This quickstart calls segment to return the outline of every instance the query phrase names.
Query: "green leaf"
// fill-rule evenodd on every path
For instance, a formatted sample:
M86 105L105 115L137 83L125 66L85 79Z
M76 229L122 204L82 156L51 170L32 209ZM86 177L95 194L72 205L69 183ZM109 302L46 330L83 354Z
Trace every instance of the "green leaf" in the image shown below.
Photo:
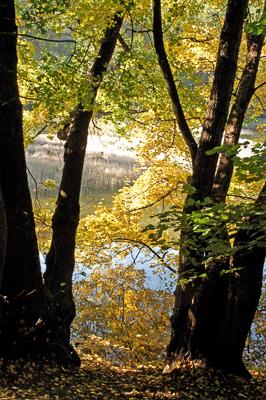
M191 195L192 195L196 192L196 188L190 184L188 183L186 183L185 185L184 183L183 190L186 192Z

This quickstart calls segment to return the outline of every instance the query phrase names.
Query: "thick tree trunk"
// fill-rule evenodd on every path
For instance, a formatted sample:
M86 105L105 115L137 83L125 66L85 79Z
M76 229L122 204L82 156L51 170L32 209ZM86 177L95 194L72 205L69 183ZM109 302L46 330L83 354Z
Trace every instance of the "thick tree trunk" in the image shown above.
M7 229L6 212L1 186L0 187L0 294L1 296L2 288L2 282L5 264L6 253L7 235Z
M247 290L246 284L248 280L236 279L234 275L230 273L229 278L220 276L221 269L229 269L230 261L228 257L223 263L219 260L208 265L208 276L199 289L194 299L194 314L196 314L199 322L196 326L193 336L193 346L214 364L219 365L225 369L230 366L231 370L245 375L246 371L242 363L242 355L248 331L244 328L240 331L241 324L235 326L236 341L235 344L235 352L238 352L238 364L236 360L232 347L226 356L226 351L220 352L221 344L218 338L225 320L232 320L236 321L236 318L231 318L232 313L237 311L236 303L234 306L234 311L228 309L228 304L232 304L233 292L238 291L253 293L254 290L258 298L258 288L261 284L261 273L256 273L249 283L251 290ZM236 95L226 126L224 143L234 145L238 143L243 122L246 111L254 91L260 56L265 36L263 34L258 36L252 35L248 35L247 40L247 53L245 66L243 70ZM233 162L229 156L224 154L220 157L213 188L213 196L216 201L225 201L233 173ZM263 263L260 254L262 250L254 248L254 261L256 258L256 265L253 269L261 270ZM243 317L247 321L247 325L250 327L252 320L244 312ZM229 340L232 333L228 331L222 335ZM245 268L244 275L248 275L248 269ZM254 307L254 301L249 301L253 309ZM239 346L241 336L243 347ZM192 354L197 355L192 348ZM227 356L231 352L232 358ZM242 272L237 276L241 277ZM232 361L234 356L235 362Z
M230 277L230 279L220 275L221 270L226 270L229 268L230 260L225 258L223 262L218 261L208 264L207 273L207 279L203 281L194 297L193 313L197 316L198 323L195 323L194 331L190 350L193 357L197 357L201 354L205 354L206 358L214 362L215 346L216 348L216 354L219 347L217 341L217 333L221 332L221 328L224 323L224 318L228 318L229 313L227 303L230 302L230 294L233 290L233 283L239 282ZM233 145L238 143L245 114L253 93L256 79L261 51L263 44L265 35L257 36L249 35L247 39L247 52L246 61L236 95L226 126L224 143ZM229 188L233 172L233 162L229 156L224 154L220 157L213 188L213 196L216 201L224 201ZM257 293L255 280L260 281L261 277L259 273L255 279L250 281L251 288L253 281L255 284L254 289ZM245 373L245 369L238 363L238 372ZM245 342L247 333L244 329L242 333ZM215 356L215 362L217 365L219 357ZM247 289L243 283L243 292ZM261 268L259 259L257 267ZM228 365L233 364L228 361ZM243 346L241 356L243 351Z
M208 265L208 276L201 286L194 300L194 309L199 321L196 327L193 337L193 345L198 342L196 346L200 350L205 341L205 350L201 353L207 355L207 359L218 366L233 370L237 373L247 375L247 372L242 362L242 355L248 331L242 324L235 325L235 346L233 352L233 345L229 352L219 350L223 347L217 337L222 338L216 334L223 331L223 335L230 343L233 333L222 329L225 320L237 321L236 317L230 317L234 312L238 313L236 304L232 305L233 294L237 291L243 294L247 292L252 296L255 291L255 299L249 302L253 310L251 320L249 312L242 314L249 328L254 314L254 303L256 310L261 283L261 271L263 263L262 249L257 249L255 245L253 253L253 260L257 262L252 271L258 269L257 273L249 280L250 291L247 286L249 268L245 268L236 277L231 273L228 279L220 276L221 269L229 269L230 258L224 260L224 264L219 260ZM258 36L252 35L247 36L247 52L246 61L239 84L235 99L226 126L224 143L234 145L238 143L245 114L254 91L260 56L265 36L263 34ZM231 180L234 166L230 157L224 154L220 157L213 188L213 195L216 201L225 201ZM233 261L239 263L239 257L243 257L243 252ZM238 234L246 236L247 232L242 232ZM248 266L250 260L244 256ZM214 335L209 326L214 327ZM247 277L241 280L242 275ZM238 360L235 355L237 351ZM229 311L228 304L231 304ZM217 306L217 313L214 312Z
M3 315L5 298L1 295L2 291L2 280L4 271L5 263L6 250L7 236L7 231L6 214L4 201L3 199L1 185L0 186L0 355L1 353L2 355L4 343L3 345L2 331L4 324L3 326L4 321L3 320L4 316Z
M186 285L178 285L175 292L175 303L172 320L172 334L168 349L168 355L170 362L178 355L183 356L187 354L194 359L199 358L209 360L210 348L215 341L225 316L227 299L228 282L226 277L222 276L221 271L229 267L227 259L218 263L209 263L206 267L202 264L207 244L206 240L194 232L188 223L181 231L181 250L179 270L179 276L189 278L196 274L206 273L208 277L203 280L197 279ZM229 0L223 28L221 34L216 66L209 104L194 164L194 168L191 183L196 189L193 200L202 200L206 197L211 197L214 178L218 159L217 155L207 156L205 152L221 144L223 133L227 118L236 72L238 56L244 19L247 5L247 0L239 1ZM190 206L184 209L185 214L191 213L195 208ZM190 252L189 256L182 254L183 247ZM190 245L192 239L194 244Z
M65 146L64 159L64 168L57 201L57 205L52 224L53 234L51 246L46 258L46 263L47 267L44 275L45 283L53 295L56 311L62 324L63 335L66 341L69 341L70 335L70 325L75 316L75 307L72 292L72 276L75 264L75 256L74 258L76 230L78 226L80 213L79 198L81 183L82 172L86 148L88 131L88 126L92 113L77 109Z
M239 249L232 260L232 267L240 270L230 273L229 280L228 301L224 320L216 340L210 350L209 358L213 364L219 368L241 375L249 375L242 361L242 356L246 341L255 313L257 309L261 293L263 273L263 268L265 260L266 252L265 244L266 240L266 183L265 183L256 202L256 207L254 216L249 219L250 229L240 229L236 236L235 246ZM261 243L264 242L264 247Z
M209 263L207 269L198 270L186 270L188 278L197 271L198 274L203 273L207 275L205 278L194 279L192 283L186 283L183 285L178 284L175 293L175 304L171 321L172 330L171 337L167 350L169 362L171 362L177 357L189 356L192 359L206 359L209 354L209 350L216 338L225 316L226 308L228 285L228 278L226 274L221 274L221 272L228 269L228 261L226 258L218 263L215 262ZM181 276L185 276L184 272Z
M219 48L211 94L195 161L195 169L193 174L191 183L196 189L195 198L201 200L206 197L211 195L212 191L213 182L217 165L218 154L208 156L206 152L221 144L222 139L227 117L236 74L239 50L242 34L243 25L247 7L248 0L229 0L223 27L221 32Z
M17 79L16 34L15 14L13 1L2 1L0 12L0 100L0 117L1 121L0 128L0 175L2 191L6 210L8 230L6 262L3 286L4 293L11 297L17 296L21 291L34 289L40 286L42 281L41 276L31 199L27 180L25 156L22 131L22 108L18 92Z
M54 359L53 354L60 357L62 363L72 362L73 356L72 348L63 347L60 332L55 328L58 324L53 309L48 292L43 285L31 199L28 185L22 129L22 107L20 101L17 82L17 56L16 52L17 34L17 28L15 22L15 12L14 1L3 0L0 5L0 186L2 190L3 200L0 204L2 219L5 211L7 229L1 230L2 238L6 240L6 254L4 266L2 261L1 270L2 275L1 298L2 311L0 340L1 346L0 355L7 359L28 356L43 356ZM2 251L4 251L4 246L1 240Z
M20 303L20 307L13 314L5 315L5 328L2 334L5 338L5 352L10 348L16 348L29 327L38 319L38 304L32 301L38 297L37 293L41 287L42 281L32 207L27 179L25 157L22 132L22 109L19 96L17 82L17 58L16 51L17 29L15 22L15 15L14 2L9 0L2 0L0 7L0 181L5 209L7 225L7 232L6 255L1 288L1 294L7 296L11 310L15 303Z
M60 328L66 342L68 342L70 337L70 325L75 316L75 306L72 291L72 277L75 265L75 249L76 233L79 221L80 207L79 202L82 174L86 149L89 124L92 116L92 111L93 105L97 92L112 56L115 48L120 29L122 25L123 18L119 12L115 15L113 23L111 27L107 28L97 56L91 70L91 78L88 84L88 91L91 98L91 110L85 112L81 106L76 110L65 145L64 160L64 167L57 202L57 206L53 218L52 228L53 232L51 246L46 258L46 263L47 267L44 275L45 283L53 295L57 314L60 318L61 324Z

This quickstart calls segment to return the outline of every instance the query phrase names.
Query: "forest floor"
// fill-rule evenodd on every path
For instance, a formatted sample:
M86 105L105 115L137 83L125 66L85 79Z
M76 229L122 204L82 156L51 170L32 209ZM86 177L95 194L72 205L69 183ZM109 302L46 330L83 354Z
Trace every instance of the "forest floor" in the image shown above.
M42 400L46 399L57 400L77 400L81 399L94 400L123 399L128 400L143 399L155 399L202 400L206 399L211 400L265 400L266 394L265 374L258 372L253 372L253 377L250 382L231 376L226 377L219 373L195 366L193 368L188 364L178 369L175 375L163 374L160 365L153 365L130 367L117 367L95 355L82 354L82 368L74 370L69 370L43 364L32 363L22 364L8 364L6 372L0 372L0 400L7 400L17 399L22 400Z

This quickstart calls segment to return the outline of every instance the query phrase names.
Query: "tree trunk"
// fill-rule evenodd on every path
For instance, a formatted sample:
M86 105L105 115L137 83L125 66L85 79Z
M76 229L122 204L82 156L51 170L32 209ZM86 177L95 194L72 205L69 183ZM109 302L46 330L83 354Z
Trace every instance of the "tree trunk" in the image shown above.
M15 22L15 13L14 2L9 0L2 0L0 10L0 181L5 209L7 225L7 232L6 255L2 279L1 294L8 297L10 311L16 302L20 304L15 313L5 314L5 328L2 334L5 338L5 352L10 348L16 349L22 337L26 335L27 328L31 327L36 321L39 315L37 303L33 303L42 284L42 279L39 261L31 199L27 180L25 156L23 144L22 125L22 107L20 101L17 83L17 57L16 52L17 30Z
M247 50L246 61L239 84L236 95L236 98L230 112L226 127L223 144L235 146L239 141L241 131L245 115L251 99L255 91L255 85L262 47L265 39L265 34L259 35L247 35ZM220 157L213 187L213 195L216 201L220 201L225 202L226 197L233 173L234 166L233 164L232 157L226 154L222 154Z
M4 323L3 318L4 304L5 300L3 296L1 295L2 291L2 280L4 271L5 263L6 250L7 234L6 213L5 209L5 205L3 199L1 187L0 185L0 353L1 355L3 351L2 330L4 325L2 324Z
M217 343L217 335L221 330L224 323L224 318L227 319L229 314L228 305L232 296L232 291L236 290L234 283L241 283L231 277L231 273L229 278L220 275L220 271L229 269L230 265L230 260L225 258L222 263L220 260L208 264L207 273L207 279L203 281L194 299L194 315L197 315L198 322L194 329L191 353L195 358L204 353L209 360L218 365L219 356L214 357L220 347L219 343ZM226 126L224 143L234 145L238 143L243 122L246 111L254 91L255 84L261 51L263 45L265 34L257 36L250 34L247 38L247 52L246 61L239 84L235 99ZM213 196L216 201L225 201L233 173L233 163L230 157L224 154L220 157L213 188ZM238 367L234 364L234 369L240 373L246 374L246 370L239 360ZM255 279L250 281L250 286L254 281L254 289L257 294L256 279L261 283L261 277L259 273ZM257 266L260 271L261 265L260 256L258 255L258 262ZM248 331L243 330L242 333L245 342ZM248 290L243 281L242 291ZM226 366L221 357L220 364ZM234 363L228 361L227 368ZM242 357L244 345L240 356ZM257 254L261 251L257 250Z
M72 348L63 347L60 335L56 328L58 324L48 292L43 285L31 198L28 185L22 127L22 111L17 82L17 56L16 52L17 36L17 28L15 22L15 11L14 2L9 0L3 0L0 6L0 183L3 199L0 206L2 219L5 211L7 229L2 231L2 238L6 240L5 263L1 265L2 280L1 291L1 302L2 310L0 341L0 357L8 358L19 358L25 356L44 356L52 359L54 353L60 353L61 363L71 362L74 357ZM1 244L4 253L4 243L2 239ZM54 343L58 344L56 349Z
M187 354L194 359L199 358L209 360L210 348L215 341L225 317L227 299L228 279L220 273L224 269L229 269L228 260L224 259L218 263L209 263L205 268L203 261L206 252L207 242L202 236L193 232L193 227L189 224L183 227L181 234L181 249L179 269L179 276L189 278L196 274L207 273L207 279L197 279L183 286L178 284L175 293L175 303L172 320L172 336L167 350L170 362L178 355L183 356ZM221 34L216 66L210 99L201 137L196 155L191 183L196 190L194 195L189 197L197 201L212 196L212 189L218 158L217 154L208 157L206 152L221 143L230 103L236 72L238 56L244 19L247 6L247 0L239 1L229 0L223 28ZM184 213L188 215L194 210L196 206L184 207ZM189 251L189 255L184 255L183 250Z
M167 351L170 363L178 356L184 357L188 355L193 359L204 359L213 366L238 374L247 376L248 373L242 362L242 355L245 343L259 299L265 251L259 244L253 242L247 253L243 253L243 245L263 236L265 241L265 229L240 230L234 244L241 247L231 262L228 257L204 265L208 243L204 237L194 231L188 217L194 211L203 207L200 203L207 197L224 202L232 178L233 166L231 158L223 153L218 162L218 154L207 155L206 152L221 144L224 129L226 125L225 144L237 144L247 108L253 94L263 40L265 35L248 35L248 48L246 62L227 124L226 123L234 84L243 25L248 1L229 0L221 36L210 99L200 140L195 155L192 151L193 174L190 182L196 192L188 197L184 209L185 221L181 230L180 245L179 279L187 280L186 284L178 284L175 293L175 304L172 319L172 335ZM154 14L153 23L155 47L160 65L175 112L178 105L178 97L163 43L161 20L160 0L154 0ZM194 142L181 125L180 130L191 152L191 146ZM229 270L231 265L241 268L237 275L220 273L224 270ZM260 225L260 218L258 215L250 220L254 224ZM228 240L226 228L220 234L222 240ZM265 199L264 188L257 203L261 204ZM208 276L204 279L199 278L202 273ZM196 279L191 278L198 275Z
M242 355L249 328L251 325L254 312L258 304L261 282L261 273L263 266L264 258L260 255L263 251L255 246L250 255L256 263L253 270L257 272L253 277L249 276L248 259L242 252L234 259L233 267L244 262L238 258L244 258L246 263L244 269L236 276L231 273L228 279L219 275L222 269L228 269L231 262L228 257L223 263L219 260L208 265L208 277L203 283L194 300L195 313L198 317L199 322L193 336L193 344L197 343L196 348L200 349L205 341L205 349L202 353L214 364L228 370L230 365L231 370L238 374L249 375L242 362ZM254 91L260 56L265 34L258 35L247 35L247 53L245 66L243 70L234 102L226 126L224 143L234 145L238 143L245 114ZM213 196L216 201L225 201L231 180L234 166L230 156L224 154L220 157L213 188ZM249 301L252 310L250 314L247 309L247 313L242 314L247 324L245 328L240 322L231 332L222 328L226 320L237 321L236 316L230 317L233 313L238 313L236 304L231 304L234 292L240 292L245 303L244 293L251 296L255 291L255 299ZM230 343L235 331L235 346L233 352L233 345L228 352L224 351L220 352L222 340L226 338ZM239 236L250 235L250 232L239 232ZM210 324L215 328L214 332L209 328ZM223 337L218 334L223 331ZM250 287L248 291L248 277ZM234 355L237 351L238 358ZM241 280L242 275L246 277Z
M79 196L81 184L81 178L86 148L89 121L91 117L92 113L77 109L74 121L65 145L64 160L64 168L57 201L57 205L52 224L53 234L51 246L46 258L46 263L47 267L44 275L45 283L53 295L57 315L60 316L61 327L64 338L68 342L70 338L70 325L75 316L75 307L72 292L72 276L75 264L75 256L74 258L76 230L78 226L80 209L79 202Z
M25 156L22 131L22 108L19 96L17 82L17 70L16 39L17 29L15 23L14 1L2 1L0 12L0 99L1 103L0 112L0 142L1 162L0 175L2 191L6 210L8 229L6 262L3 286L4 293L11 297L17 296L24 290L31 290L40 286L42 281L38 253L31 199L27 180Z
M46 271L44 275L45 284L53 294L57 314L60 318L61 324L60 328L65 341L68 342L70 337L70 326L75 316L75 306L72 291L72 277L75 265L75 249L76 233L79 221L80 207L79 202L82 174L86 149L89 124L92 116L92 111L93 105L97 92L112 56L115 49L118 36L123 20L121 13L117 13L114 17L113 23L111 27L107 28L97 56L91 70L91 79L88 83L88 92L91 97L90 111L84 111L81 106L78 107L74 116L65 145L64 158L64 165L61 183L57 200L57 206L53 218L52 228L53 232L51 246L46 258Z
M229 258L225 258L223 262L219 260L208 265L208 277L202 284L194 300L194 312L198 317L199 322L193 336L193 345L199 350L204 345L204 349L201 354L206 354L208 359L214 364L224 369L229 369L229 367L237 373L247 375L247 372L242 362L242 355L248 332L246 328L239 331L241 324L235 326L236 341L235 344L235 351L238 351L238 362L233 362L233 346L227 354L225 350L220 352L222 341L216 340L222 330L224 332L223 337L229 339L233 334L228 331L226 334L222 327L227 319L237 321L236 316L232 319L230 316L233 312L237 313L237 308L236 304L232 305L233 292L238 291L243 293L247 292L246 297L254 291L255 291L257 298L249 303L253 310L258 304L258 288L261 284L261 274L259 271L249 282L251 290L248 290L247 284L248 280L247 277L241 281L240 277L243 275L248 275L248 268L245 267L245 272L240 272L237 279L232 273L228 278L220 275L221 270L229 268L232 263ZM238 87L235 100L231 109L226 128L224 142L226 144L234 145L238 143L243 122L246 111L254 91L260 56L265 36L265 33L258 36L252 35L248 35L247 40L247 52L246 61ZM213 196L215 200L224 202L228 191L232 176L234 166L230 156L224 154L220 157L213 187ZM260 272L263 265L263 260L259 254L263 251L255 246L253 256L257 261L256 266L253 271L257 268ZM251 318L246 316L250 313L247 312L242 315L246 317L247 325L251 326L254 311ZM239 255L234 261L234 266L239 263ZM242 336L242 346L239 347L239 341ZM231 312L229 309L227 304L231 304ZM232 358L228 357L229 352L232 356ZM213 333L210 324L214 329ZM241 235L245 235L242 231Z
M212 191L213 182L217 165L218 155L216 154L209 156L206 152L221 144L222 139L227 117L236 74L239 50L242 34L242 30L248 2L248 0L229 0L228 3L223 27L221 33L218 54L211 93L207 111L199 144L195 162L195 169L193 174L191 183L196 189L195 198L201 200L211 195Z
M223 323L216 341L211 348L209 357L213 365L217 367L240 375L249 375L242 361L242 356L247 338L260 298L262 286L263 270L266 253L265 243L266 239L266 184L265 182L256 202L255 215L249 219L250 229L240 229L236 235L235 246L239 249L233 258L232 263L233 268L241 268L236 272L230 273L229 279L228 302Z
M6 210L3 198L1 186L0 187L0 295L2 292L2 280L4 271L5 263L6 252L7 234L7 233Z

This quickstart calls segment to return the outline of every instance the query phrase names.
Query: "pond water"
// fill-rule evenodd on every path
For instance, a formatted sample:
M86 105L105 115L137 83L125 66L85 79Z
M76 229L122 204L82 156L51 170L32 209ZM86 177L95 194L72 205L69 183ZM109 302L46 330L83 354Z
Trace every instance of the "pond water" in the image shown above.
M151 263L150 259L141 254L138 255L139 250L136 248L132 250L131 254L126 257L122 260L118 258L113 257L113 266L124 266L126 267L132 265L138 270L143 270L145 274L145 287L154 290L160 290L169 292L173 293L177 279L177 276L167 268L162 269L161 267L155 266L151 267ZM89 268L77 263L75 272L74 273L74 282L86 279L93 273L93 271L99 268L98 266L93 267ZM45 272L45 259L44 255L40 252L40 258L42 271Z

